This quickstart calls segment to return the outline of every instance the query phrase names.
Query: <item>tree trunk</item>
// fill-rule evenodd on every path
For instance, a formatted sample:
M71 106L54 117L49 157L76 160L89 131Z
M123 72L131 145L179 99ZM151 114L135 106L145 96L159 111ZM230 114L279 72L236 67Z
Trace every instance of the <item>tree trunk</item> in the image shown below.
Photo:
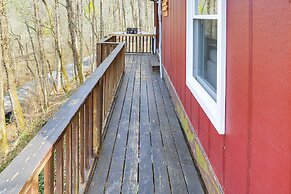
M44 92L43 84L42 83L40 66L38 57L37 56L37 52L35 47L35 43L34 43L31 31L31 28L27 22L25 20L25 23L29 37L32 48L33 57L35 62L36 68L37 77L37 81L39 93L39 97L45 98L44 97L45 93ZM42 111L45 111L45 107L44 102L45 101L41 100L41 105Z
M103 14L103 0L100 0L100 6L99 4L100 10L100 19L99 17L100 21L100 38L102 39L104 36L104 29Z
M141 15L141 10L144 9L140 6L142 5L140 1L138 0L137 1L137 8L136 12L137 10L138 20L138 28L139 30L143 30L142 27L143 27Z
M125 31L127 27L126 14L125 8L125 4L124 0L121 0L122 11L123 23L123 30Z
M149 11L149 1L147 0L145 2L145 17L144 24L144 28L146 32L149 32L150 28L149 30L149 22L151 18L147 17L149 16L148 9Z
M4 79L2 63L2 58L0 54L0 154L3 153L7 153L8 151L8 141L6 129L6 123L4 105ZM5 16L4 11L4 4L3 0L0 0L0 21L2 21ZM0 22L0 27L2 33L2 22Z
M133 21L134 27L138 27L138 23L136 14L135 5L134 7L135 4L133 0L130 0L130 5L132 12L131 10L132 15L132 19Z
M1 14L0 24L1 28L1 41L2 57L2 61L5 71L7 80L7 84L11 102L18 129L18 131L21 131L25 129L25 120L20 103L17 93L17 88L16 81L13 68L14 62L12 56L12 52L11 50L8 29L8 20L6 14L5 6L6 4L2 1L0 6L2 7Z
M77 34L79 39L80 55L80 60L82 63L82 68L83 66L83 58L84 56L83 41L85 42L85 40L83 38L83 0L77 0L77 4L76 8L77 6L76 20L78 21L78 25L76 31L77 29ZM83 74L83 71L82 72Z
M64 61L63 54L61 46L60 31L60 22L59 5L59 0L55 0L55 28L54 32L55 48L59 59L58 62L60 64L61 78L62 83L65 92L68 92L69 90L69 81L65 65Z
M76 32L76 23L74 14L73 9L73 4L72 0L66 0L66 6L68 19L68 23L71 39L71 47L73 55L74 61L74 65L76 66L78 73L78 77L81 84L84 82L83 67L80 54L80 51L78 47L77 35Z
M39 15L39 9L36 0L33 0L34 13L35 19L35 27L37 38L39 53L39 57L40 67L39 65L40 71L40 78L42 86L43 99L44 105L44 110L46 111L48 107L48 93L47 89L48 85L47 80L47 72L45 66L46 62L46 58L44 52L43 37L43 33L41 21Z

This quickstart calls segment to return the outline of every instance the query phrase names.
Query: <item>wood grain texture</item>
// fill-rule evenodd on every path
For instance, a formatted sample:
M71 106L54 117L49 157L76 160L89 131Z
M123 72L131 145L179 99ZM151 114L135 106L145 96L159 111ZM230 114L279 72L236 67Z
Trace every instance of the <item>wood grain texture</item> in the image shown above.
M44 169L44 193L46 194L50 194L54 192L54 158L52 157L51 156L47 163Z
M80 108L85 102L87 98L93 89L102 78L106 72L111 66L118 56L124 54L124 43L112 43L111 53L99 66L97 70L93 72L83 85L79 87L79 88L60 109L46 124L36 135L32 140L0 175L0 193L11 193L23 191L32 184L33 179L38 176L43 169L50 156L53 146L63 137L66 132L66 128L70 125L71 121L78 112ZM77 156L79 156L76 148L73 153ZM78 142L73 137L73 141ZM122 71L118 72L122 75ZM76 143L74 146L78 147ZM35 149L37 145L38 149ZM75 158L77 162L77 157Z
M127 55L125 76L110 121L96 168L88 193L192 193L204 193L201 183L181 128L173 107L166 87L160 79L157 73L152 71L152 63L158 63L157 58L147 54L139 55Z

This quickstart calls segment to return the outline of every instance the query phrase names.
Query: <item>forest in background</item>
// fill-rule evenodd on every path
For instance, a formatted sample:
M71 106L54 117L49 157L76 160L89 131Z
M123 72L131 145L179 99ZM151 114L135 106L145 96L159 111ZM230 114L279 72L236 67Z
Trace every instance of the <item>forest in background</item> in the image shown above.
M22 149L60 106L80 84L84 82L86 78L95 68L96 44L99 39L113 32L125 31L127 27L135 27L144 32L153 32L153 2L148 0L28 0L0 0L0 172ZM29 94L25 99L19 97L18 88L30 82L28 90ZM4 108L5 103L11 104L11 109ZM8 103L5 96L10 97Z

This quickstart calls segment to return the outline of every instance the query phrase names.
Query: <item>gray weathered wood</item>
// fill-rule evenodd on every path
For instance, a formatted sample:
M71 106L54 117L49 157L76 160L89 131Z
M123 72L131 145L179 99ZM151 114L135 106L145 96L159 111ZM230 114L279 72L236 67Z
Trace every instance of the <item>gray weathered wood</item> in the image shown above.
M169 124L168 115L166 114L165 107L159 86L158 81L159 78L157 76L153 76L153 79L155 95L160 123L160 128L162 136L166 158L169 176L172 192L175 193L186 194L187 190L181 165L177 152L175 143L171 133L171 129Z
M153 85L152 80L150 75L147 81L148 90L149 106L150 123L151 129L152 148L154 176L155 192L158 193L171 193L166 162L166 158L164 153L162 141L161 136L159 120L157 110L157 105L155 99ZM151 70L147 69L148 73Z
M33 178L38 175L43 168L46 163L45 161L54 144L64 135L66 127L68 126L74 116L78 111L81 106L85 101L86 97L90 94L92 90L118 55L123 48L125 43L119 43L116 47L112 52L102 63L99 67L86 81L71 97L60 109L54 116L52 119L47 122L47 123L32 140L29 144L11 163L0 175L0 193L11 193L20 192L24 188L26 184L33 181ZM35 147L39 147L36 151Z
M141 61L139 60L140 61L135 61L136 71L135 75L134 90L132 96L132 105L130 115L130 120L128 136L126 154L124 170L123 181L122 193L138 193L138 168L139 146L139 133L140 119L139 121L140 113L140 85Z
M110 164L115 141L116 141L118 127L124 102L125 97L127 90L129 78L129 74L125 73L124 79L123 79L119 93L116 102L112 116L110 120L109 124L102 147L99 160L98 160L94 176L93 177L88 193L103 193L105 188L108 173ZM130 63L126 66L126 68L125 72L134 72L131 67L132 67Z
M158 73L152 72L152 64L157 62L157 58L147 54L136 54L126 56L126 69L124 77L113 111L97 164L94 176L91 184L88 193L142 193L146 194L151 193L190 193L199 194L203 192L199 177L186 142L180 125L171 102L168 92L163 82L158 78Z
M159 80L159 86L161 89L164 104L167 104L166 109L168 115L172 133L176 145L182 168L184 173L184 177L186 182L189 193L201 194L204 193L203 188L201 183L201 179L198 174L194 165L192 164L194 163L189 150L183 134L182 129L180 130L176 130L181 128L177 118L173 105L172 105L169 93L163 81Z
M119 193L121 189L121 185L122 181L125 154L127 140L129 127L130 116L132 104L132 95L134 88L135 70L136 66L135 65L129 79L127 91L123 107L122 114L120 120L119 128L115 145L112 157L112 159L108 176L108 178L106 186L106 192L104 193Z
M140 151L139 178L139 193L143 194L154 193L153 170L152 157L151 148L152 150L151 141L151 135L149 119L148 97L147 88L147 78L148 74L146 72L146 57L142 57L141 79L141 97L140 120Z

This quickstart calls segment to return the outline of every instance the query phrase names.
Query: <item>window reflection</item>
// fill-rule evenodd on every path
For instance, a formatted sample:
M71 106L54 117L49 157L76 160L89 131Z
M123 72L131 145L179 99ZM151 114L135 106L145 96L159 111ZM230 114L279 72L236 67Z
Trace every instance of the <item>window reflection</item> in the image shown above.
M217 0L196 0L198 4L198 11L197 11L199 15L216 15L217 13Z
M194 72L194 76L196 79L203 87L215 101L216 100L217 80L217 20L195 20L194 23L195 27L194 32L194 46L195 44L194 53L195 63Z

